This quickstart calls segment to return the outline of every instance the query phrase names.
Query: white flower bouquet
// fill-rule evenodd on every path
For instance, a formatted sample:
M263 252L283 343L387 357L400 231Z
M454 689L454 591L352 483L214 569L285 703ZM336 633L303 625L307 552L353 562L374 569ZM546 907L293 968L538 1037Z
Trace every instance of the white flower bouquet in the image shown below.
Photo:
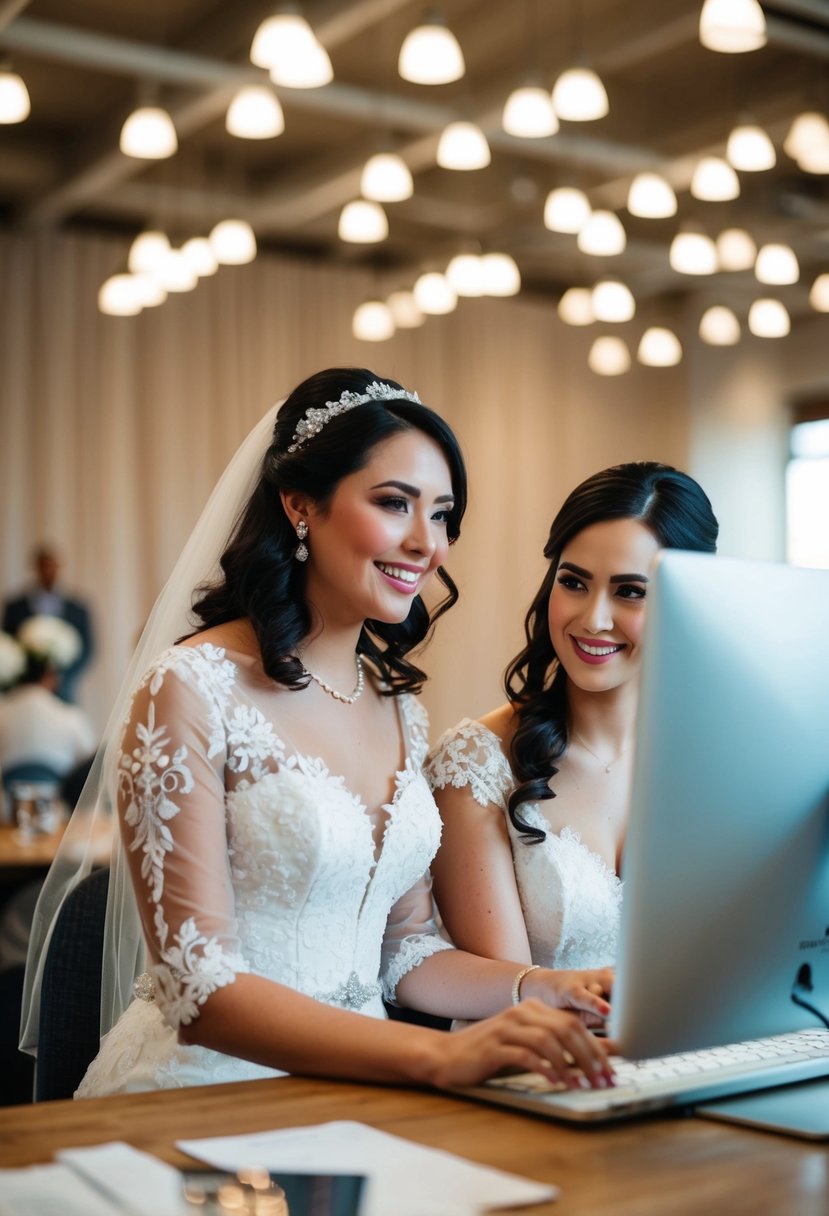
M35 658L60 670L67 668L80 656L82 648L82 640L77 630L70 624L60 618L46 615L36 615L25 620L17 632L17 640L26 652Z
M23 672L26 664L25 652L16 640L8 633L0 631L0 690L8 688L15 684Z

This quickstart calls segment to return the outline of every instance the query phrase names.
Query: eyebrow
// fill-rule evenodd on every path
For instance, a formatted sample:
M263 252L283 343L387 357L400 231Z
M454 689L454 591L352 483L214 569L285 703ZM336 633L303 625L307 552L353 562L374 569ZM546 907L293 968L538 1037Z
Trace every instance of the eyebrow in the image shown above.
M649 582L648 576L640 573L624 573L611 576L609 582L614 585L633 581L645 583ZM585 579L589 580L594 577L590 572L570 562L561 562L559 568L561 570L567 570Z
M421 489L406 483L395 480L389 481L372 486L371 489L395 488L418 500L421 496ZM434 501L438 503L454 503L454 495L450 494L438 496Z

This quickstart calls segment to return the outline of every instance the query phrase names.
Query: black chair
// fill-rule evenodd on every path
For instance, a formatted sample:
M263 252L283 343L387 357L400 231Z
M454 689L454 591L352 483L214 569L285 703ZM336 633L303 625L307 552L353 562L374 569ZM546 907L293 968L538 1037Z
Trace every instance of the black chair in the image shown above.
M48 783L58 785L61 779L59 774L48 765L37 762L22 762L4 770L2 774L2 780L7 793L16 782Z
M102 868L92 872L76 886L66 898L55 923L49 945L42 979L37 1063L35 1073L35 1101L71 1098L99 1048L101 983L104 926L110 869Z

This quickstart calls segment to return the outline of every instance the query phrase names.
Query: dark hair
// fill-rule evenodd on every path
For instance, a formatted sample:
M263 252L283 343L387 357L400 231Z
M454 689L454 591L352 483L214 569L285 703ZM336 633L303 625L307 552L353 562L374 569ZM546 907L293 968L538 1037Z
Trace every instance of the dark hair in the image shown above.
M249 618L256 633L266 674L288 688L304 688L309 678L293 652L312 627L311 609L305 598L305 567L294 558L297 536L283 508L280 491L301 491L325 508L342 479L364 467L377 444L407 430L419 430L437 442L449 465L455 501L446 524L450 542L458 538L467 498L466 472L459 444L449 425L425 405L402 396L371 400L332 418L297 451L289 452L297 426L308 410L339 400L345 391L361 395L374 380L405 392L397 382L360 368L331 368L315 374L295 388L278 411L272 442L264 457L260 478L236 525L220 561L222 576L217 583L199 588L193 609L203 629L242 617ZM458 600L457 588L441 566L436 574L449 593L430 611L419 596L415 596L406 620L399 623L366 620L358 642L358 651L374 664L388 692L419 691L426 675L405 658L409 651L428 637L437 618Z
M523 802L545 800L555 796L548 783L557 771L554 763L564 754L568 740L566 675L557 661L548 626L548 604L562 551L573 538L590 525L615 519L634 519L649 529L662 548L715 552L719 527L708 498L697 482L685 473L658 462L633 462L605 469L584 481L572 491L553 520L543 554L551 563L525 618L526 645L506 669L505 689L519 719L510 747L511 766L520 783L509 798L509 816L527 843L539 843L547 834L522 820L517 810Z

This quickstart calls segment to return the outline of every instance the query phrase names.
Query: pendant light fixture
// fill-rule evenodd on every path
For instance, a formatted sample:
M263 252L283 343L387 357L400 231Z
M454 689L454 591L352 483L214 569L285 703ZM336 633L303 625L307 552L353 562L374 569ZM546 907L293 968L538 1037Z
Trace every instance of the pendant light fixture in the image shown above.
M329 56L296 5L285 5L283 9L268 18L258 27L251 46L250 57L253 63L268 70L271 80L276 84L293 88L314 88L326 85L334 78Z
M395 202L411 197L413 193L413 181L411 171L403 159L395 153L385 152L372 155L363 168L361 179L361 193L365 199L380 202Z
M502 116L502 126L505 132L517 138L540 138L552 136L559 130L559 123L549 91L540 86L533 84L526 84L512 91L507 99Z
M347 203L341 211L338 223L338 235L341 240L351 243L364 244L376 243L385 240L388 235L388 222L385 212L380 204L374 201L361 199Z
M724 306L717 305L708 308L701 317L699 328L699 337L709 345L720 346L729 346L734 345L739 341L741 334L739 321L732 310Z
M829 312L829 273L821 273L814 281L810 290L809 297L809 303L816 310L822 312Z
M732 228L721 231L716 240L716 252L719 269L725 271L740 271L752 268L756 260L757 250L755 242L748 232L739 228Z
M740 193L739 181L734 170L728 162L718 157L703 157L695 166L690 185L690 192L696 198L703 201L727 201L738 197Z
M453 311L457 305L457 294L444 275L437 272L424 272L417 280L414 285L413 292L416 304L423 313L431 315L444 315Z
M610 323L622 323L631 319L635 314L635 300L629 288L623 283L617 280L607 279L599 282L593 287L591 296L593 313L597 320Z
M572 187L559 187L548 193L544 209L544 225L551 231L574 234L579 232L591 215L591 206L585 193L579 189Z
M133 274L134 284L136 295L143 308L157 307L164 303L168 297L167 289L156 279L146 273Z
M446 269L446 277L458 296L472 298L485 295L485 272L483 260L480 255L472 253L461 253L452 258Z
M553 107L559 119L581 122L598 120L606 115L609 109L608 98L604 85L596 72L585 66L566 69L557 79L553 87L552 98Z
M643 172L636 175L630 186L627 201L627 209L631 214L641 218L664 218L674 215L677 210L677 202L674 190L665 178L655 172Z
M252 228L246 221L232 218L223 220L215 225L208 238L211 247L219 263L229 265L239 265L246 264L254 260L257 250L255 235Z
M390 309L386 303L378 299L372 299L361 304L355 311L352 322L352 335L359 340L376 342L390 339L395 331L395 323Z
M30 97L23 79L7 64L0 67L0 124L14 124L22 122L28 117L31 111Z
M180 249L170 248L166 253L147 273L161 285L167 292L176 293L185 293L194 289L198 282L198 275L185 257Z
M199 278L211 276L218 271L218 261L209 240L203 237L194 237L187 240L182 247L181 251L182 255Z
M410 329L417 328L423 325L426 319L425 315L417 305L413 292L408 290L398 290L391 293L387 299L387 303L391 311L396 327L400 329Z
M491 160L490 148L483 131L474 123L467 121L457 121L449 124L443 129L439 141L436 155L437 163L443 168L462 171L478 170L487 166Z
M593 323L595 319L592 301L592 293L590 289L582 287L573 287L566 290L559 301L557 307L557 311L560 318L565 323L573 326L582 327Z
M754 269L756 278L763 283L775 285L785 285L797 282L800 274L798 262L793 250L786 244L765 244L758 251Z
M758 49L766 44L767 38L765 17L758 0L705 0L700 14L699 35L702 45L711 50L722 53L743 53Z
M169 240L165 233L159 230L144 230L133 241L128 254L128 267L132 273L150 272L154 265L158 264L170 250Z
M403 79L416 84L429 85L447 84L462 78L465 73L465 62L459 43L438 13L432 12L427 15L422 24L409 32L403 42L398 59L398 72Z
M701 233L684 231L679 233L674 237L669 250L669 261L672 268L679 273L691 275L705 275L714 274L718 267L716 246L708 236Z
M600 336L595 339L588 354L588 366L594 373L605 376L616 376L626 373L632 364L629 350L625 342L621 338L614 336Z
M490 252L482 255L484 294L496 297L507 297L517 294L520 290L521 284L520 271L515 261L510 255L499 252Z
M667 367L677 365L682 359L682 347L675 333L668 328L656 326L647 329L641 339L637 353L637 360L645 365L655 367Z
M252 139L267 139L276 137L282 133L285 127L283 110L279 101L272 89L262 86L244 86L234 95L226 114L225 125L227 132L239 138Z
M759 126L751 124L743 124L735 127L729 135L726 153L727 159L734 168L746 172L758 172L770 169L776 164L776 155L773 143L766 132Z
M770 298L754 300L749 310L748 319L749 330L757 337L770 338L777 338L786 336L790 331L791 326L789 315L784 305L778 300Z
M619 254L624 251L626 244L626 235L623 225L614 212L603 210L595 210L590 216L577 235L577 247L584 253L599 256L611 256Z
M137 107L128 117L121 128L119 143L120 150L126 155L139 159L155 160L168 158L176 153L178 144L175 128L168 112L159 105Z
M140 301L138 289L133 274L120 273L109 277L99 288L97 300L99 310L106 315L117 316L134 316L141 312L143 306Z
M814 111L802 113L795 117L784 140L783 147L787 155L798 162L804 157L808 157L811 151L822 146L829 146L829 122L822 113Z

